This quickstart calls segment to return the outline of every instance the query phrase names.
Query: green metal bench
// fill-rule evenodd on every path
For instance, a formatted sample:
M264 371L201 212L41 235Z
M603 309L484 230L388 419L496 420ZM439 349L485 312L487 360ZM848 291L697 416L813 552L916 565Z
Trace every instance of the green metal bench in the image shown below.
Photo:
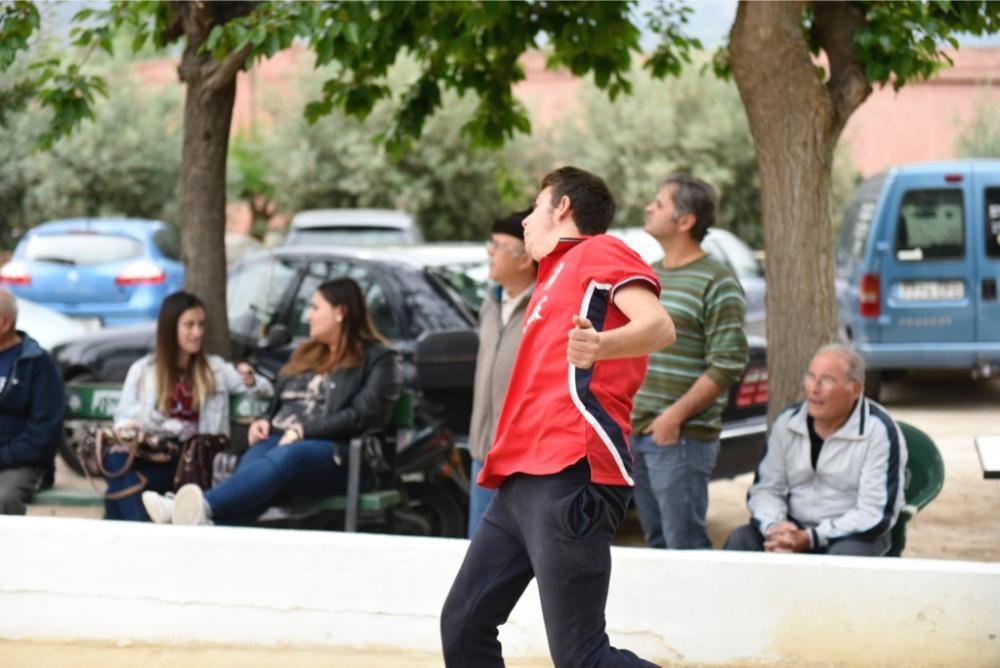
M361 453L364 438L382 437L373 434L351 440L349 449L348 462L348 489L346 495L329 497L317 500L297 501L293 505L274 509L279 514L330 511L343 512L345 516L345 531L356 532L359 513L385 513L401 503L401 493L394 488L361 493L360 489ZM86 428L100 426L113 418L121 393L121 386L114 383L67 384L65 422L67 432L81 432ZM101 507L104 502L103 495L96 491L52 488L36 493L30 502L34 505L49 505L79 507ZM268 400L246 395L233 395L230 405L230 418L235 430L240 428L244 430L254 419L264 413L268 406ZM413 428L413 396L405 391L395 406L389 429L394 439ZM246 449L245 439L233 439L239 453Z

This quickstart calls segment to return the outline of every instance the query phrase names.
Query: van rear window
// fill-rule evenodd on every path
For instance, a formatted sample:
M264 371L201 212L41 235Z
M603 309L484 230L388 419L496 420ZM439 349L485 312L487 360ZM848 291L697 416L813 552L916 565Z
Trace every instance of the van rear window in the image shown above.
M898 261L948 260L964 258L965 252L963 191L959 189L921 189L907 191L904 195L900 207L897 225L895 254Z
M1000 259L1000 188L987 188L985 191L985 242L986 256Z

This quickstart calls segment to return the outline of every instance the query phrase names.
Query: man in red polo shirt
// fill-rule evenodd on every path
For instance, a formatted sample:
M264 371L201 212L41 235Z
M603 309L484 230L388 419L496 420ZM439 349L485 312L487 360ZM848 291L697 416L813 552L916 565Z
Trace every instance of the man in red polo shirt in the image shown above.
M613 219L615 207L611 193L601 178L569 166L546 175L532 212L524 221L526 251L539 262L536 287L526 311L524 331L491 450L477 482L499 489L476 533L443 608L441 623L445 665L481 668L504 665L497 633L532 578L536 578L554 666L653 666L630 652L609 646L604 613L611 570L610 543L632 496L632 457L628 447L632 399L645 375L647 355L670 344L675 338L673 323L659 302L660 283L648 265L618 239L604 234Z

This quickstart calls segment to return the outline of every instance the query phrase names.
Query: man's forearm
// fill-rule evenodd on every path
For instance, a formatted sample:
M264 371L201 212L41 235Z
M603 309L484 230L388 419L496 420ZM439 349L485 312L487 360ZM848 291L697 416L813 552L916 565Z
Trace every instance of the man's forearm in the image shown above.
M615 359L642 356L662 349L674 341L673 324L669 317L663 311L663 319L651 318L641 321L634 320L619 328L600 333L598 359Z
M663 412L670 411L682 422L699 413L709 406L720 396L722 389L709 375L703 373L687 391Z
M597 359L613 359L643 356L667 347L675 341L676 335L673 321L660 303L658 297L644 286L632 285L620 289L615 298L615 304L629 318L629 322L621 327L600 333Z

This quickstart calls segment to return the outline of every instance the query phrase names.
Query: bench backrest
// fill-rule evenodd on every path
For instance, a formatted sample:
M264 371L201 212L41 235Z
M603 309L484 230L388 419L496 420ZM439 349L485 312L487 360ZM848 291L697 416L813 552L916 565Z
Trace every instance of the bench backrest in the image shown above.
M121 395L121 386L116 384L100 383L66 385L66 402L65 419L95 421L112 420ZM230 418L232 422L246 423L266 412L270 400L242 394L237 394L230 397ZM414 410L412 393L404 391L395 405L390 425L399 429L412 428Z
M66 401L65 420L88 420L97 421L113 419L121 394L122 386L115 384L92 383L88 384L71 384L66 386ZM264 413L269 405L269 400L248 395L238 394L230 397L230 419L234 422L242 422L250 420Z

